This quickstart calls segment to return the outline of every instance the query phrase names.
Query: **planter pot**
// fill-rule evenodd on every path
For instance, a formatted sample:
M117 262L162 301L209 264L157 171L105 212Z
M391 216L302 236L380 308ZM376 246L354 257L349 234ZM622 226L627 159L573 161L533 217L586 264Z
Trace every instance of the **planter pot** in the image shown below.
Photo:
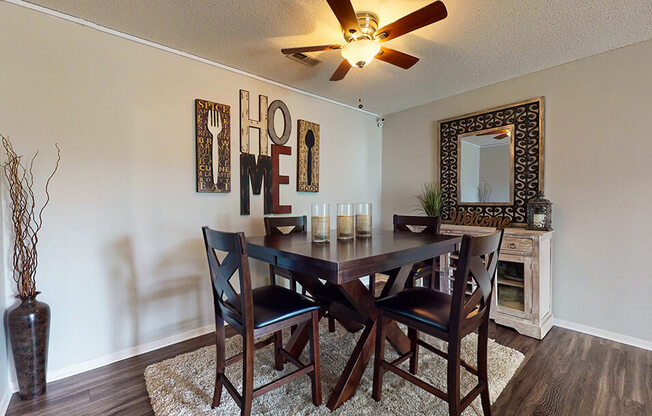
M19 387L19 394L22 400L30 399L44 393L46 389L46 378L47 358L50 318L50 308L46 303L37 301L36 296L41 292L37 292L34 296L24 298L17 296L22 302L8 313L8 323L10 339Z

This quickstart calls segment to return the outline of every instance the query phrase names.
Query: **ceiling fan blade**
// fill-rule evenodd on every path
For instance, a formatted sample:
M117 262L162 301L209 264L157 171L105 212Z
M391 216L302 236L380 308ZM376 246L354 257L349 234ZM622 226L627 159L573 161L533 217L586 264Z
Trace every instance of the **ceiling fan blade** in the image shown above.
M344 59L333 74L330 79L330 81L337 81L343 79L351 67L351 66L346 59Z
M401 18L396 21L377 30L374 35L378 39L382 42L396 38L410 32L441 20L447 17L448 13L444 3L440 1L437 1Z
M330 45L323 45L303 47L287 48L282 49L281 52L286 55L290 54L306 52L322 51L331 50L336 50L341 48L341 46L336 44L332 44Z
M498 140L502 140L501 139L509 137L509 135L505 134L500 134L496 136L495 135L494 139Z
M395 65L404 69L408 69L418 62L419 58L415 57L393 49L381 47L381 52L375 58L391 64Z
M361 28L358 21L357 17L350 0L326 0L339 22L343 30L349 33L356 33L362 34Z

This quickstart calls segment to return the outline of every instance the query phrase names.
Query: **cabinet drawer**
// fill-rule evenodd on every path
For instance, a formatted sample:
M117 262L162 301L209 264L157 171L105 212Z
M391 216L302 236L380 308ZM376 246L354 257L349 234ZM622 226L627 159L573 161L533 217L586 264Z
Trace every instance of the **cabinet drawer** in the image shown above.
M504 237L501 248L501 251L515 251L517 252L532 253L533 243L531 239L522 238Z

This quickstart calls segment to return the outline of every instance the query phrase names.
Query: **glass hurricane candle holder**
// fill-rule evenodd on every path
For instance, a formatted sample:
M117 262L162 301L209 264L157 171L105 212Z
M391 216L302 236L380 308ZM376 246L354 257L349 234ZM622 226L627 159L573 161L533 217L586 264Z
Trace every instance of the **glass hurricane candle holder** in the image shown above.
M315 204L312 204L311 213L311 232L312 242L319 243L329 242L330 228L330 205L325 203L319 203Z
M365 238L371 236L372 228L372 207L371 203L357 203L356 206L356 236Z
M346 240L354 238L354 209L353 204L347 203L341 203L337 205L337 238L341 240Z

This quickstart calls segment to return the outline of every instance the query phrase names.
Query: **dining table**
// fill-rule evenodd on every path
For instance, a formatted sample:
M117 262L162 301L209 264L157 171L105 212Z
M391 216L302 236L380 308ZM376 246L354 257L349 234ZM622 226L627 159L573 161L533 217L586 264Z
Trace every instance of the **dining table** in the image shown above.
M358 340L327 402L328 409L334 410L354 395L374 350L376 329L375 287L367 287L360 279L380 273L388 276L379 297L391 296L403 289L414 263L431 259L453 252L462 237L427 233L400 232L388 230L374 230L370 237L338 241L336 231L331 232L330 243L313 243L309 233L247 237L247 249L249 257L287 269L304 289L321 304L320 319L327 313L352 333L360 332ZM298 358L308 341L310 326L305 322L292 332L285 348L293 357ZM401 355L408 353L410 342L407 335L391 320L386 325L387 342Z

